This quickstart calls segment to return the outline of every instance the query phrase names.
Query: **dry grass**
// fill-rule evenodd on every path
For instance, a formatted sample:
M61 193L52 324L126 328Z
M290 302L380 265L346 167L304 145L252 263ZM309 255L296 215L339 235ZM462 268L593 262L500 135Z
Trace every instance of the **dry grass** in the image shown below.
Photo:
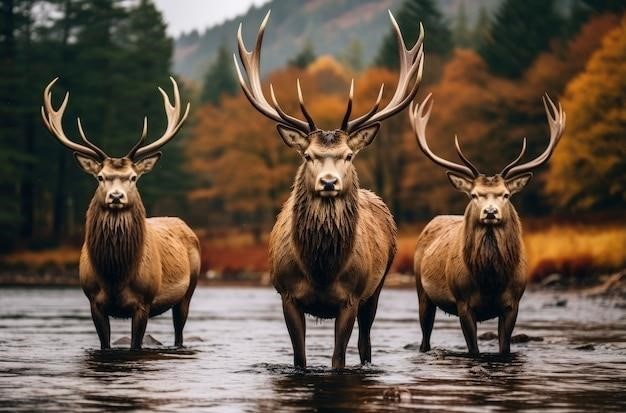
M533 225L534 229L525 231L524 238L527 255L529 279L538 280L553 273L559 273L566 277L582 278L597 274L621 269L626 267L626 224L618 223L598 225L590 224L571 224L547 226L544 221L543 225ZM401 235L398 244L398 253L392 269L399 272L412 272L412 261L418 235Z
M523 236L527 252L529 273L530 278L536 280L556 272L568 277L582 278L601 272L616 270L626 267L626 224L602 225L601 226L587 225L553 226L540 230L530 231Z
M525 232L524 237L527 252L529 275L530 279L538 280L552 273L559 273L566 277L582 278L626 268L626 223L596 224L578 224L548 225L544 222L538 222ZM267 271L267 237L260 243L255 242L251 235L240 233L226 233L219 236L202 237L202 264L204 270L211 269L224 274L255 273ZM0 258L0 263L13 267L18 266L37 269L49 267L68 268L77 265L80 250L70 247L62 247L54 250L36 251L20 251ZM413 256L418 235L419 226L413 226L414 232L401 234L398 240L398 252L392 268L392 272L411 274L413 265Z
M0 262L5 265L14 267L18 266L36 269L41 269L47 267L67 268L68 267L77 266L79 260L80 252L79 248L63 246L59 248L46 250L32 251L27 250L14 252L8 255L0 257Z

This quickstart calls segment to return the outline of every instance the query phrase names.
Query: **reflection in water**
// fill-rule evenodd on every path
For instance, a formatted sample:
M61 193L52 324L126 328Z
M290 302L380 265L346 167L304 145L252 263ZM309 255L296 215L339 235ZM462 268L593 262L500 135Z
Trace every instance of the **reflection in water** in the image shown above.
M281 396L268 401L259 400L258 411L272 411L294 409L309 409L313 406L320 412L329 411L352 410L362 404L364 399L372 398L380 393L375 387L378 383L375 379L377 372L364 367L365 368L350 368L343 371L321 368L287 372L282 374L272 374L271 381L273 394Z
M291 346L282 317L280 301L274 292L264 289L200 289L195 294L186 331L188 348L182 349L153 345L139 352L122 348L100 351L86 301L79 289L0 289L0 411L183 411L333 411L360 411L367 412L409 410L444 411L475 411L492 410L515 411L547 409L555 411L626 411L626 319L621 302L567 296L567 307L546 307L555 297L544 293L528 293L522 302L516 333L525 333L545 340L513 345L513 355L498 356L496 340L481 342L482 355L469 358L457 318L438 314L432 341L434 350L424 355L415 349L420 340L414 291L383 291L372 335L374 365L359 367L355 331L347 353L348 370L336 372L329 367L333 340L333 322L308 323L307 352L310 368L302 370L291 368ZM167 315L150 320L147 332L161 342L172 343L171 318ZM128 320L112 320L113 341L128 332ZM382 397L392 389L400 389L405 397L395 401ZM496 321L480 324L480 332L498 330Z

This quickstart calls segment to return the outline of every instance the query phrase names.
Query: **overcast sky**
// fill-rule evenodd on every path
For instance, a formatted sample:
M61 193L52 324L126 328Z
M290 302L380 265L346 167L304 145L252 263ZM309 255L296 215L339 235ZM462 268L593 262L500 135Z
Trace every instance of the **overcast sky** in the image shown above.
M161 10L168 25L168 31L171 35L176 36L182 32L187 32L195 28L201 31L208 27L222 22L227 19L242 14L249 9L250 5L261 5L269 0L158 0L154 0L157 7Z

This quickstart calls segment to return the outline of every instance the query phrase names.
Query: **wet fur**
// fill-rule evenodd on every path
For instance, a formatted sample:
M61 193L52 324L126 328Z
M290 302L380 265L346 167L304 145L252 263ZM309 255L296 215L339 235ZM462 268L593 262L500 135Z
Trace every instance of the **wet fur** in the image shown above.
M87 213L86 226L86 244L91 262L95 270L107 281L115 283L127 278L136 271L139 263L137 259L143 251L146 228L145 227L145 209L141 203L135 204L126 211L113 211L100 205L94 197L91 202Z
M302 171L298 175L296 179L292 226L291 230L294 243L306 272L318 286L324 287L331 283L346 263L352 252L354 246L356 229L359 217L358 198L359 192L357 174L353 169L352 186L339 198L329 199L316 196L307 190Z
M496 317L502 318L507 312L514 311L516 316L519 301L524 291L526 282L526 268L521 225L519 218L513 206L509 203L503 211L503 221L499 225L487 226L479 223L477 210L472 204L468 205L464 216L437 216L424 229L418 239L414 260L414 269L420 309L420 319L423 334L422 351L430 349L430 334L436 306L451 314L459 315L459 310L467 310L473 315L474 321L482 321Z
M126 318L136 317L137 313L145 313L145 317L152 317L173 308L177 335L176 344L182 345L182 328L186 319L189 302L195 289L200 268L199 241L191 229L178 218L146 218L145 210L138 194L131 205L123 210L109 210L101 204L97 193L92 200L87 213L85 242L81 254L79 270L81 285L91 304L94 318L103 348L109 348L108 317ZM134 343L133 347L141 347L141 340L137 338ZM133 337L137 334L133 328Z
M305 328L304 313L320 318L335 318L335 351L333 355L333 367L342 368L345 363L345 349L351 333L354 319L358 314L359 332L359 352L362 363L371 361L370 329L374 319L379 295L387 273L396 253L396 227L390 212L381 199L371 192L359 188L358 179L353 166L346 172L346 189L336 198L320 198L311 190L306 181L306 162L298 170L292 192L279 215L270 237L270 275L273 284L282 297L283 310L294 349L294 364L303 368L306 364L304 345Z
M365 301L373 294L391 265L396 252L396 227L390 212L380 198L369 191L359 188L355 170L351 171L353 175L350 187L339 197L328 199L316 196L306 187L304 175L305 163L298 172L291 195L280 213L270 239L270 255L271 277L278 292L296 300L304 298L300 304L312 315L322 318L334 318L341 307L349 303ZM336 292L337 282L349 288ZM368 273L373 268L379 271L375 274ZM303 283L307 291L302 293Z

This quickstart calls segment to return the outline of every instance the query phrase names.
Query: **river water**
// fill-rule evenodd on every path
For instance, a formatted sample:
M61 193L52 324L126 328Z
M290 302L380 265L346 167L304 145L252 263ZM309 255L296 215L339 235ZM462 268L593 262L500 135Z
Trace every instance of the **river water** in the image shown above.
M0 288L0 410L16 412L29 411L204 411L227 412L252 411L290 412L301 411L485 411L626 411L626 312L622 301L584 298L570 293L556 297L551 293L528 291L522 302L515 334L523 333L544 340L512 345L512 356L497 356L497 341L480 341L481 357L468 358L458 319L438 312L432 339L434 350L424 355L415 350L421 337L417 321L417 302L414 291L382 290L379 311L372 331L373 365L359 366L355 331L349 345L346 371L334 371L330 368L333 338L333 322L307 319L307 344L308 370L292 369L291 345L283 322L279 297L270 289L199 288L194 296L186 329L187 346L184 350L168 347L174 342L170 313L151 319L146 332L164 345L154 343L138 353L122 348L101 352L89 313L88 302L79 289ZM126 319L112 322L112 340L129 335L130 323ZM498 330L495 320L479 325L479 333Z

